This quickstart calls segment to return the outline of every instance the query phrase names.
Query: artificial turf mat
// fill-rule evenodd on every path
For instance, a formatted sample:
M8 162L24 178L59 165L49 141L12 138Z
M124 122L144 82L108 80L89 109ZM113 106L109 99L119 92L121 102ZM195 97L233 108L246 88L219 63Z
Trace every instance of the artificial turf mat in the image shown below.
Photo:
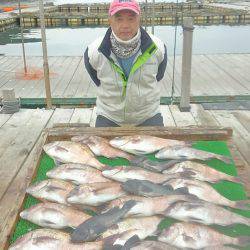
M247 199L246 194L244 188L241 184L224 181L220 182L212 185L218 192L227 198L231 200L243 200ZM230 156L230 152L227 146L226 142L220 141L198 141L192 146L195 148L223 155ZM20 218L17 224L13 234L10 240L10 243L14 243L16 239L30 231L41 227ZM217 229L221 232L230 236L236 237L237 236L243 236L245 235L250 236L250 227L245 225L237 225L229 227L212 226ZM44 154L41 160L36 176L32 182L43 181L41 180L47 179L46 172L54 167L54 161L48 156ZM227 164L223 162L215 159L204 162L209 166L225 173L236 176L237 172L236 168L233 162L231 164ZM104 157L97 157L101 162L107 165L113 166L124 165L129 165L129 161L121 158L111 160ZM24 209L28 208L35 204L39 202L38 200L29 195L28 195L24 202ZM170 225L176 221L169 218L165 218L158 227L162 229ZM235 209L230 209L237 213L250 218L250 209L246 211ZM147 156L149 159L156 160L152 154ZM250 249L250 245L249 247L240 248L245 250Z

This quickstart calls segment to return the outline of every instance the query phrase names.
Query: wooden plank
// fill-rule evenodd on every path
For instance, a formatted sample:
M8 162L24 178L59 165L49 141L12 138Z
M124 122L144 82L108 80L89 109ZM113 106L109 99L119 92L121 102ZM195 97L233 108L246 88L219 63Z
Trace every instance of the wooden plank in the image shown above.
M216 67L219 71L223 71L228 75L234 80L234 84L231 84L231 82L228 82L232 88L233 87L235 89L234 93L237 94L248 94L250 89L249 83L250 79L246 76L248 75L248 71L244 69L237 67L237 66L235 62L228 62L227 58L224 58L223 55L206 55L206 56L210 61L215 63ZM224 83L226 88L228 86L226 82ZM214 75L217 76L217 74Z
M53 97L59 97L63 96L63 94L73 77L75 73L77 68L79 65L81 58L82 57L72 57L72 60L65 71L63 75L63 77L60 82L59 82L54 86L53 91Z
M232 113L242 125L250 134L250 111L243 111L237 110L239 111L233 111Z
M26 97L34 97L32 98L38 97L42 97L38 95L40 95L40 92L45 89L44 77L41 79L27 80L21 81L18 83L18 87L15 88L16 90L19 94L19 96ZM49 62L50 72L50 79L53 79L57 77L58 76L54 73L53 66L57 64L56 63L58 59L58 57L50 57L48 58ZM43 73L43 58L41 57L36 57L33 62L34 65L36 65L35 68Z
M191 104L191 109L190 111L194 118L197 124L203 126L217 126L219 125L215 118L207 111L203 109L203 107L199 104Z
M233 129L233 139L238 149L248 163L250 164L250 156L249 152L250 144L250 135L248 132L242 125L230 112L226 111L221 111L215 110L213 111L209 111L215 118L220 124L222 126L230 124L230 125Z
M50 79L52 95L53 98L53 91L54 85L55 85L62 79L63 75L65 72L69 62L71 61L71 59L67 57L49 57L49 61L50 73L51 74ZM34 89L33 90L27 97L34 97L36 98L45 97L45 86L44 79L41 79L37 84L36 88Z
M170 110L172 114L174 120L177 126L192 126L197 125L195 120L191 113L189 112L181 112L178 107L177 105L170 105Z
M105 137L120 136L138 134L144 134L163 137L164 138L176 139L185 140L226 140L230 138L232 134L232 129L223 127L208 127L196 126L194 127L177 127L179 128L171 127L124 127L102 128L95 128L91 127L81 128L82 127L74 128L54 128L48 129L49 141L60 140L67 140L76 135L85 134L96 135Z
M81 123L90 124L90 122L93 110L92 108L76 108L74 111L74 112L70 120L70 123Z
M40 160L42 153L42 147L45 143L47 137L47 133L42 133L38 141L32 149L27 159L24 163L22 167L13 180L11 186L10 184L5 194L0 201L0 249L8 249L8 244L9 238L14 230L16 222L19 218L19 213L21 212L23 203L25 198L26 188L28 187L36 172L36 169Z
M70 120L74 111L74 109L65 109L57 108L54 112L49 121L46 127L49 128L54 126L54 124L61 123L68 123Z
M12 115L10 114L0 114L0 128L9 120Z
M90 121L90 127L95 127L96 120L97 116L96 111L96 105L93 109L93 110Z
M85 76L87 73L85 69L84 62L83 58L82 57L77 67L72 79L70 81L63 94L63 98L64 97L68 98L69 96L71 98L76 96L76 93L80 85L84 85L86 81L86 77ZM80 96L82 96L81 94Z
M12 115L8 121L1 127L0 134L1 141L0 142L1 147L0 148L0 158L8 146L12 144L16 137L20 134L23 127L25 127L25 126L31 118L33 111L31 110L25 109L21 109L20 111Z
M26 124L21 126L17 123L19 130L18 136L12 141L10 145L7 145L3 155L1 156L0 169L0 198L2 197L13 179L16 175L20 169L23 163L36 142L38 137L40 136L43 128L45 127L53 112L50 110L41 110L37 109L33 110L32 114Z
M163 117L163 120L164 126L176 126L176 124L173 118L170 110L168 105L161 105L160 107L161 113Z

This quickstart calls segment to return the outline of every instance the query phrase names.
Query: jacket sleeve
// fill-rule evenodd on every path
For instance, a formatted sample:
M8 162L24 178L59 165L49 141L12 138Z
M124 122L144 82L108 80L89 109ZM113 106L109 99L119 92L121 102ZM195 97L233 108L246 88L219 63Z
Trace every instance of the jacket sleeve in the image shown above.
M85 49L84 57L84 61L85 67L91 78L92 79L96 86L100 86L100 81L97 76L97 72L91 64L90 61L89 48L87 47L86 51Z
M166 71L167 61L167 49L165 43L164 45L163 60L161 62L158 67L158 71L156 77L157 81L159 81L164 77L165 69Z

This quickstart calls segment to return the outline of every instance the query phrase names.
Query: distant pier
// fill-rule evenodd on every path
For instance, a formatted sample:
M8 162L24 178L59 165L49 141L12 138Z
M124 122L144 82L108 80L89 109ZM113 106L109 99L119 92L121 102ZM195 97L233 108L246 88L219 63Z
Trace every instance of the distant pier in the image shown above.
M177 4L173 3L156 3L154 7L151 3L146 4L141 2L141 11L142 9L141 21L143 25L150 25L153 23L156 25L181 25L183 21L183 17L192 16L194 19L194 24L199 25L229 24L233 25L246 24L250 24L250 12L243 9L233 8L225 8L222 6L217 6L208 4L188 3L181 3ZM70 26L99 25L108 25L108 13L109 3L104 3L102 4L71 4L56 6L50 6L45 8L45 22L47 27ZM38 27L40 24L39 8L23 9L23 19L24 27ZM3 30L13 24L19 25L20 21L20 17L17 11L14 11L5 18L1 18L2 12L0 15L0 30ZM155 12L155 20L153 20L153 7Z

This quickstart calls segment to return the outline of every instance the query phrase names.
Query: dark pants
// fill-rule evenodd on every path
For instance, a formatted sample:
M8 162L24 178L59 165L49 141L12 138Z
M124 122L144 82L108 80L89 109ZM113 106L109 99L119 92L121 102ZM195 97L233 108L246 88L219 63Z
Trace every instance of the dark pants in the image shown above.
M148 119L142 123L137 126L164 126L163 121L163 119L160 113L159 113L154 116ZM112 121L101 115L98 115L96 121L95 127L119 127L119 125Z

